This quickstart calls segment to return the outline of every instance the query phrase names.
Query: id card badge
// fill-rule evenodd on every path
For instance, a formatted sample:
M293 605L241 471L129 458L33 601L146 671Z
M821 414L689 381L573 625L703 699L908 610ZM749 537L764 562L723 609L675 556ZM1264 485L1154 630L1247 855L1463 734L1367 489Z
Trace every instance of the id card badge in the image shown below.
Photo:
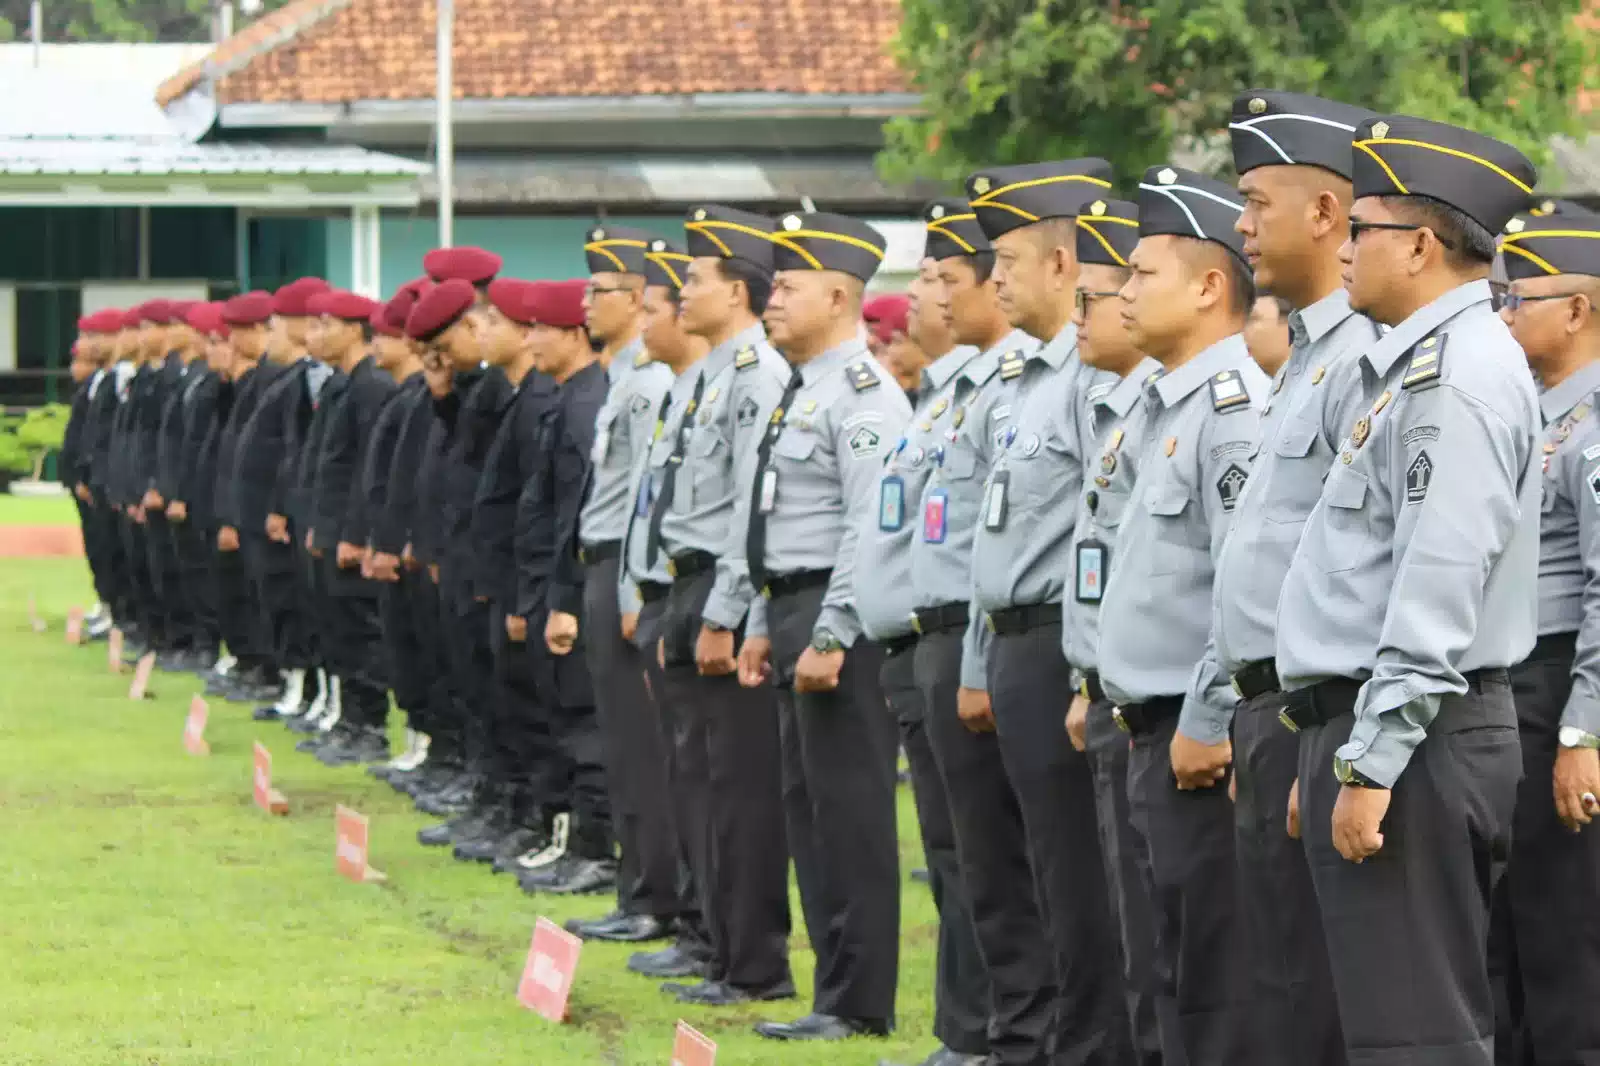
M897 475L888 475L883 478L880 484L879 515L878 524L880 532L896 532L903 528L905 515L905 487L903 479Z
M996 473L992 479L988 498L986 502L984 517L985 528L990 531L1000 531L1005 528L1008 512L1009 470L1003 470Z
M636 500L635 517L646 518L650 516L654 497L654 476L648 473L641 481Z
M940 488L931 491L924 502L922 538L925 543L940 544L945 543L947 528L947 511L948 495L947 490Z
M1075 549L1075 563L1076 581L1075 598L1079 603L1096 604L1102 601L1106 581L1108 577L1109 549L1104 543L1091 539L1078 542Z
M758 502L758 509L760 513L769 514L773 512L776 503L777 485L777 471L772 469L768 469L762 472Z

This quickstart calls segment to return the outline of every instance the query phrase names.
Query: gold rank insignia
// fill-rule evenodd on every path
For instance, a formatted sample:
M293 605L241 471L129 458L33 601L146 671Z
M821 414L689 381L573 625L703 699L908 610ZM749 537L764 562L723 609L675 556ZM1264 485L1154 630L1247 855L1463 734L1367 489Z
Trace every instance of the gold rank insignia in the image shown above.
M864 392L879 386L881 381L873 370L868 361L860 361L847 366L846 373L850 383L856 392Z
M1392 398L1392 393L1386 390L1378 398L1373 408L1373 414L1380 413L1388 404Z
M1549 455L1554 454L1557 450L1558 446L1553 443L1545 443L1542 449L1544 454Z
M1098 200L1091 204L1091 214L1095 216L1103 216L1107 210L1107 206L1104 201Z
M1115 472L1117 464L1117 454L1113 451L1109 451L1103 454L1101 462L1101 467L1104 474L1109 475Z
M931 411L931 416L935 418L939 417L948 408L948 402L947 398L942 397L935 402Z
M1259 115L1264 113L1267 108L1267 104L1265 100L1259 97L1254 97L1248 103L1248 109L1251 114Z
M1248 405L1249 396L1243 383L1242 375L1237 370L1227 370L1216 374L1211 381L1211 392L1214 410L1225 411Z
M958 429L963 425L966 414L966 409L965 405L958 405L955 409L952 415L952 427Z
M1409 391L1423 390L1438 384L1442 371L1442 360L1446 338L1437 335L1426 338L1415 348L1402 380L1402 389Z
M1172 457L1175 453L1177 442L1177 437L1168 437L1164 443L1164 452L1167 457Z
M1557 427L1556 438L1559 443L1563 443L1571 436L1571 425L1567 423L1563 423Z
M919 423L919 429L925 433L931 432L933 428L931 421L924 420L923 422Z
M742 347L735 353L734 362L735 368L742 370L755 365L759 362L759 356L754 346L747 345Z
M720 387L713 387L706 393L703 403L708 406L716 400L720 393Z
M1374 138L1381 140L1386 138L1390 128L1387 122L1379 121L1372 126L1371 131Z
M1371 426L1370 417L1362 416L1354 425L1351 432L1351 439L1353 446L1357 449L1361 448L1369 437Z
M1097 476L1094 479L1094 483L1101 488L1105 488L1109 487L1110 483L1109 479L1103 476Z
M972 185L973 190L980 195L987 194L991 188L991 182L989 178L985 176L978 176L973 180Z
M1312 384L1317 385L1321 383L1325 376L1326 372L1326 367L1320 366L1314 370L1312 377Z
M694 211L694 220L698 222L702 222L706 220L707 216L707 212L703 207Z
M809 414L815 412L818 406L818 402L815 399L807 400L803 403L801 408L804 413Z
M1114 451L1119 448L1124 438L1124 430L1119 427L1114 431L1109 440L1109 447Z
M1026 358L1020 349L1014 349L1001 358L999 369L1001 380L1010 380L1022 374L1026 364Z
M651 357L648 351L641 351L634 361L635 368L640 368L648 365L651 361Z

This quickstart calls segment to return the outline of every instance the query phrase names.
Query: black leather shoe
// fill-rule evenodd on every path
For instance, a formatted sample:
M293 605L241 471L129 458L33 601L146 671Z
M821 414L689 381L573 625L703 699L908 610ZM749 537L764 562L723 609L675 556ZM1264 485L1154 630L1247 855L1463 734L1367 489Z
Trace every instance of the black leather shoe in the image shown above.
M746 990L718 981L704 981L696 985L682 986L662 985L664 991L676 987L671 992L680 1002L706 1006L734 1006L751 1003L795 998L796 991L791 980L764 989Z
M756 1033L768 1039L791 1041L835 1041L858 1037L882 1037L887 1035L891 1027L886 1022L849 1019L823 1014L809 1014L793 1022L761 1022L754 1027Z
M985 1066L992 1061L987 1055L970 1055L941 1047L926 1058L919 1066ZM880 1060L878 1066L900 1066L900 1064L887 1060Z
M638 952L630 956L627 965L629 971L643 976L660 979L704 978L710 970L707 962L689 953L676 943L654 952Z
M346 733L338 737L329 745L318 751L317 758L325 765L332 767L381 762L390 758L389 742L386 734L379 730L365 729Z
M497 805L488 811L475 832L457 837L454 842L453 855L458 861L492 863L501 850L502 841L514 830L511 814L503 805Z
M453 778L437 791L417 798L416 806L419 811L441 817L446 817L464 812L472 805L482 781L477 775L462 773Z
M518 827L501 839L499 846L500 850L493 858L492 871L497 874L518 872L518 860L540 853L549 845L549 834L541 829L522 827Z
M558 895L586 895L615 892L617 883L617 862L611 859L587 859L575 858L566 877L550 885L544 891Z
M621 943L642 943L667 939L672 934L668 923L653 915L615 912L603 918L594 920L569 919L565 926L567 930L583 939Z
M419 830L417 836L419 843L425 846L444 846L451 845L458 834L465 834L476 829L479 817L477 813L467 813L446 821Z

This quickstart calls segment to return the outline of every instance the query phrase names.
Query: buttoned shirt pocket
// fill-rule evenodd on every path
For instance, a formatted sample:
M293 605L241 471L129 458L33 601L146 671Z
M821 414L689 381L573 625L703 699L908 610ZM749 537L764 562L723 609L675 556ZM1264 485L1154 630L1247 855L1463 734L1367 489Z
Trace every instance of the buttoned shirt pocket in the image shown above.
M1560 497L1560 491L1559 484L1556 479L1546 474L1542 482L1541 507L1541 515L1548 516L1556 510Z
M954 482L964 482L973 478L977 470L977 458L970 446L964 439L947 445L942 467L944 478Z
M1154 576L1178 573L1191 563L1197 552L1206 551L1207 538L1205 523L1190 488L1178 480L1166 480L1151 487L1146 499L1146 507L1150 515L1151 529L1149 573Z
M696 498L704 506L718 495L729 491L734 475L730 460L730 450L720 427L714 423L696 425L692 431L686 452L689 479L693 483Z
M1064 506L1081 487L1081 481L1067 475L1069 471L1081 474L1080 465L1070 446L1053 432L1041 440L1025 441L1013 445L1009 453L1010 463L1013 470L1013 488L1018 506L1023 509L1042 510L1057 506Z
M772 453L787 460L791 460L798 464L804 464L815 452L817 445L816 436L807 432L796 432L792 429L785 429L773 445Z
M1323 524L1323 538L1317 562L1326 573L1333 573L1353 569L1360 560L1362 549L1371 539L1370 517L1371 497L1367 475L1337 462L1329 473L1322 497L1326 508L1326 520Z
M1315 423L1302 417L1289 416L1271 447L1282 469L1272 472L1271 492L1263 510L1267 520L1275 523L1304 524L1322 494L1321 463L1315 449L1319 431Z

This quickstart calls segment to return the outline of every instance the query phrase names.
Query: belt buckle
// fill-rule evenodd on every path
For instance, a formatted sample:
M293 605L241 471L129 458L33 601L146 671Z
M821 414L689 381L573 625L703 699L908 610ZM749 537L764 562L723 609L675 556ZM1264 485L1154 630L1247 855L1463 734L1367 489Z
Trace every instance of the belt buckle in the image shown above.
M1293 717L1288 707L1280 709L1278 714L1278 718L1281 724L1291 733L1299 733L1300 727Z
M1112 713L1114 721L1117 727L1126 734L1131 734L1131 726L1124 716L1122 708L1119 706L1114 708Z
M911 617L911 624L912 630L920 636L924 632L920 618L917 612L912 612Z
M1091 698L1087 678L1080 679L1079 690L1079 695L1083 698L1087 700Z
M1240 699L1245 699L1237 674L1230 679L1230 684L1233 691Z
M676 578L678 575L676 560L669 558L666 565L666 569L670 576Z
M985 622L985 626L992 635L997 635L997 628L994 619L993 614L986 612L984 616Z
M764 599L770 601L773 597L772 589L769 583L763 586L760 592Z

